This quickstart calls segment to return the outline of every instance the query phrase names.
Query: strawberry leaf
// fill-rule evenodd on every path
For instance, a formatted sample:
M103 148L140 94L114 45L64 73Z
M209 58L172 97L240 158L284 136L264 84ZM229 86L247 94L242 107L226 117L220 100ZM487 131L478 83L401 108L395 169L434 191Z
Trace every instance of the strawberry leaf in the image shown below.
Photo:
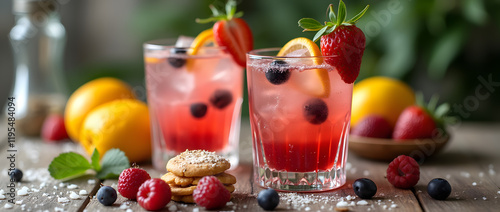
M328 26L325 26L319 30L315 35L313 39L314 43L315 42L323 35L324 35L325 32L328 28Z
M340 24L344 23L346 16L346 7L343 1L341 0L340 1L338 11L337 21L336 24L338 25L342 25Z
M329 18L331 22L335 22L336 21L336 17L335 13L333 9L333 5L331 3L329 6Z
M362 11L348 21L347 22L347 23L354 24L365 14L369 7L369 5L367 5Z
M303 18L298 21L299 26L303 28L304 30L302 31L317 31L323 28L324 27L321 23L316 20L312 18Z

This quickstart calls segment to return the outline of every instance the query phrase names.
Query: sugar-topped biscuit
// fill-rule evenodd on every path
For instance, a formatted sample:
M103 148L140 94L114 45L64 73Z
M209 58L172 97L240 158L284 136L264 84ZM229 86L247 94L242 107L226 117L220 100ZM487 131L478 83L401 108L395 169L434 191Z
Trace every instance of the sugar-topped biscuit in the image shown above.
M199 181L200 181L202 177L181 177L176 175L171 172L169 172L165 174L160 178L169 184L172 184L178 186L185 187L189 185L197 185ZM227 185L236 183L236 178L232 175L225 172L212 176L214 176L223 184Z
M168 185L170 186L172 195L179 196L181 196L192 195L197 186L181 187L174 185ZM231 193L235 191L235 189L234 185L224 185L225 188Z
M199 177L211 175L215 175L221 173L230 168L230 164L228 160L223 157L218 155L213 152L202 150L187 150L180 154L169 160L166 166L167 170L178 176L185 177Z
M161 179L165 181L166 183L184 187L192 184L195 179L196 178L190 177L181 177L177 176L171 172L168 172L161 177Z

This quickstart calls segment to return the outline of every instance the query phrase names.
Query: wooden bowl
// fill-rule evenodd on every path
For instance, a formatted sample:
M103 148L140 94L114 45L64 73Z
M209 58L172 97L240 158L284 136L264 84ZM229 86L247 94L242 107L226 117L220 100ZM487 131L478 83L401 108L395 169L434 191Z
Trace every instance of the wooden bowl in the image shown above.
M350 135L349 142L349 150L359 156L369 159L388 161L392 160L400 155L407 155L419 159L424 159L438 153L446 144L450 139L449 134L440 138L432 139L423 139L401 140L385 139L365 137Z

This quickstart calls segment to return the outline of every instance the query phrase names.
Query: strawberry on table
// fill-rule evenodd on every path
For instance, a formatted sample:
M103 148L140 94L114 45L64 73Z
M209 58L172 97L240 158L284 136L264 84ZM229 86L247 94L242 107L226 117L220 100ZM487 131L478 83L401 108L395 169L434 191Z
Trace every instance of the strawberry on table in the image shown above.
M213 15L212 17L205 19L197 19L197 23L202 23L215 22L213 29L214 38L218 46L222 46L226 48L226 51L231 54L236 63L243 67L246 67L246 53L253 49L253 38L251 30L246 22L240 18L243 14L242 12L236 13L236 2L233 0L229 0L225 6L226 14L219 11L212 5L210 5Z
M320 42L322 54L324 56L337 56L326 59L325 61L329 64L336 67L342 79L345 83L353 83L359 75L361 60L364 52L366 39L364 33L355 24L364 14L368 10L369 4L358 14L348 21L346 23L346 7L343 1L340 0L337 16L334 11L331 3L329 6L329 22L325 22L325 26L313 18L303 18L299 20L299 26L303 28L306 31L318 31L312 40L316 41L321 38Z
M436 130L440 128L444 130L444 126L443 119L444 115L448 112L449 108L449 104L443 104L436 108L437 100L436 96L433 97L427 106L423 106L423 97L419 96L417 99L417 105L408 106L400 115L397 120L395 126L392 137L397 140L412 139L417 139L432 138Z

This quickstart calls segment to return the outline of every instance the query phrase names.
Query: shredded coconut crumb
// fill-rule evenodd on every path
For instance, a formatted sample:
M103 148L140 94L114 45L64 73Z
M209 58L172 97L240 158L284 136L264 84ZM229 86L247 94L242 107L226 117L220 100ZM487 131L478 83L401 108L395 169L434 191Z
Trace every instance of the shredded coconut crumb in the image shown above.
M20 196L24 196L28 195L29 189L28 187L24 186L19 190L17 191L17 195Z
M357 202L356 205L364 206L368 205L368 202L364 200L361 200Z
M65 197L58 197L57 201L59 202L57 203L68 203L69 201L70 200Z
M5 200L6 198L6 196L2 194L0 194L0 200Z
M80 196L84 196L88 195L88 192L85 190L80 190L79 193Z
M93 179L89 179L87 182L88 184L93 185L97 182Z
M72 191L69 196L69 198L74 200L79 199L80 199L80 194L79 196L76 192Z
M475 182L473 182L472 185L475 186L478 184Z
M69 189L77 189L78 187L79 186L75 184L71 184L66 187Z
M22 205L23 201L24 200L19 200L14 203L17 205Z
M168 210L171 211L177 211L177 209L178 209L176 205L173 205L169 206Z
M349 206L349 203L345 201L339 201L336 205L336 207L345 207Z
M12 209L13 207L14 206L8 203L7 202L4 206L5 209Z

